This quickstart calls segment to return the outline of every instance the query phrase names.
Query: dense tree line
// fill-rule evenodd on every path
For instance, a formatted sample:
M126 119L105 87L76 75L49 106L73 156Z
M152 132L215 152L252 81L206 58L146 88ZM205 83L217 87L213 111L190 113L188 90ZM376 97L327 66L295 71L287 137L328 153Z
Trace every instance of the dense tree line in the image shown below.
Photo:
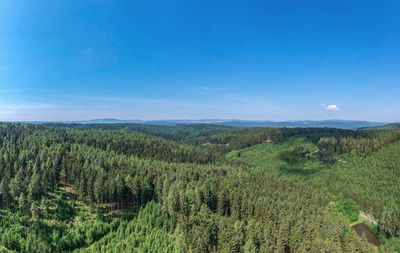
M358 133L352 136L347 136L321 137L318 142L317 145L319 149L319 155L321 160L327 162L334 162L336 156L342 154L348 153L352 153L363 156L365 157L371 153L389 145L390 144L400 140L400 131L395 130L391 131L368 131L362 132L362 136Z
M142 133L147 135L159 137L177 142L192 143L200 142L204 139L211 136L221 134L228 131L232 131L236 128L226 126L210 124L187 124L168 126L170 125L154 125L130 123L117 123L109 124L111 123L99 124L72 124L52 123L48 123L44 125L52 127L67 128L90 129L117 130L122 130L135 132Z
M265 175L242 168L214 164L200 165L185 163L174 163L164 157L159 157L148 148L141 148L145 155L138 156L139 145L125 141L130 136L126 133L55 129L26 126L5 125L0 130L1 142L1 194L3 207L23 213L28 217L30 226L34 226L40 218L38 207L48 192L54 191L60 184L72 185L81 199L89 203L100 205L107 203L118 209L125 208L136 210L154 200L161 204L168 221L168 231L177 231L184 236L181 243L187 251L196 252L304 252L317 251L336 252L373 251L373 248L366 244L347 227L346 222L335 217L328 199L304 185ZM67 245L63 246L64 250L72 249L80 246L72 241ZM8 248L17 249L3 241L2 241ZM34 252L35 242L29 248Z
M178 144L174 142L160 139L142 134L128 131L108 131L91 129L58 128L38 126L15 125L3 124L0 131L8 131L4 129L10 129L11 133L9 140L0 137L0 143L6 140L12 144L17 144L19 137L27 136L28 139L32 139L33 144L37 147L44 146L48 146L54 144L64 144L77 143L89 145L104 150L111 150L122 154L135 155L140 157L173 162L207 163L217 161L221 159L221 153L216 149L201 147L185 144Z
M328 163L332 163L338 155L346 153L357 153L355 154L366 156L372 152L400 140L400 131L395 130L387 131L357 131L341 129L327 128L245 128L227 132L208 137L203 143L219 145L225 151L242 149L262 143L271 142L280 142L285 141L291 138L300 137L305 138L319 147L319 155L320 160ZM301 154L297 154L299 160ZM291 156L294 158L294 152Z
M296 182L303 182L319 192L329 196L334 201L337 208L345 204L346 208L340 208L339 213L344 213L351 223L359 218L359 210L369 214L378 223L370 228L385 242L389 239L391 245L396 243L399 235L400 227L400 189L399 185L400 179L399 169L400 165L400 141L388 141L386 145L377 146L379 150L369 151L367 155L354 149L345 153L338 153L332 148L333 160L326 165L326 160L320 161L320 151L316 144L307 139L299 137L290 139L280 143L267 143L229 153L228 159L244 164L252 165L252 170L257 170L267 175L277 175ZM380 133L376 132L374 138L379 138Z
M213 163L222 157L211 147L198 147L178 144L130 132L75 129L5 124L0 126L0 191L2 208L22 213L27 219L27 225L39 228L42 202L61 185L71 185L80 199L94 206L106 205L116 209L138 210L146 205L136 223L123 223L116 231L106 225L92 231L101 231L82 239L87 243L77 240L66 241L66 245L51 241L31 242L25 251L2 238L1 244L11 249L27 252L40 251L41 247L66 251L86 246L88 242L100 239L99 243L93 243L92 250L119 248L126 251L141 247L144 252L150 248L149 244L126 245L121 242L124 238L135 238L140 241L145 238L159 247L161 252L339 252L374 252L374 248L367 244L350 229L345 221L336 216L330 199L304 184L269 175L244 167ZM259 134L266 138L283 138L305 130L296 129L285 131L275 129L268 135L264 132ZM70 215L67 207L61 207L67 214L59 213L58 221ZM397 236L397 230L388 227L387 232ZM114 231L117 235L101 238L104 234ZM167 233L175 234L174 239L168 240ZM308 129L310 136L321 134L312 132ZM321 130L321 132L331 131L335 134L337 130ZM251 142L245 141L247 146L254 142L251 136ZM51 247L45 243L56 244Z
M321 137L340 136L352 136L361 134L360 132L356 132L349 130L330 128L243 128L245 129L240 129L223 133L208 137L204 142L212 144L221 145L225 146L227 150L241 149L265 142L279 141L283 141L296 136L301 136L310 139L314 142L318 142Z
M145 205L136 218L130 221L122 221L116 230L108 234L100 240L89 247L81 249L77 252L111 252L113 253L128 252L186 252L186 246L185 241L179 233L179 230L173 231L172 229L171 219L165 215L161 205L152 201ZM173 237L172 235L167 233L173 233Z

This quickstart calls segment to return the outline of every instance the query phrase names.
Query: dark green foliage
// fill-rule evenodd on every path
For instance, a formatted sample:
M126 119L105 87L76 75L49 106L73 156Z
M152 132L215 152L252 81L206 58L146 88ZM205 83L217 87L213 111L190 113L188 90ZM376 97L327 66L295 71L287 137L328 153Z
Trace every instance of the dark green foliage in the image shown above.
M65 193L58 194L55 200L55 208L53 214L55 216L56 220L64 221L69 220L75 215L75 211L73 207L69 201L65 201L67 200Z
M294 137L304 137L314 142L318 142L320 137L339 136L358 136L359 134L353 131L340 129L322 128L245 128L209 137L204 141L207 143L218 145L223 147L228 150L239 149L249 147L257 144L264 143L284 141Z
M290 164L294 164L298 163L303 164L308 160L312 159L315 152L314 147L311 145L304 144L287 150L282 150L279 155L280 159Z
M382 235L391 238L398 236L397 218L398 206L395 201L398 161L386 159L388 152L396 153L398 149L389 145L397 140L397 134L385 133L356 132L330 129L252 129L229 133L203 141L203 145L193 145L181 144L123 130L79 129L8 124L0 124L0 190L2 205L0 224L0 243L4 248L21 252L68 252L72 251L105 252L346 252L371 252L375 249L367 244L350 229L348 220L338 217L338 211L351 218L355 207L342 201L340 208L331 204L334 194L339 199L349 199L363 207L369 205L383 217L379 227ZM363 168L364 154L374 153L368 156L376 163L373 171L367 175L380 180L381 175L375 169L382 165L387 175L392 169L390 185L382 188L385 192L362 199L369 190L362 191L357 180L345 190L341 189L350 175L324 168L315 156L333 147L335 157L350 156ZM275 168L278 173L267 173L266 170L249 166L224 163L222 151L230 150L234 147L245 147L264 142L268 145L277 145L263 154L263 164L268 168ZM289 171L280 171L281 165L318 166L316 181L299 180L303 175L294 175ZM247 151L230 152L230 157L239 161L247 159ZM328 184L335 176L343 178L337 185ZM286 145L288 149L284 152L274 148ZM378 208L381 203L387 206L387 212ZM381 197L383 202L377 203L375 196ZM324 138L331 140L323 147ZM336 173L323 176L318 173Z
M373 142L356 140L352 143L357 143L357 148L347 153L343 153L334 149L336 162L328 165L317 161L309 160L305 163L301 160L293 159L290 168L281 158L282 153L291 153L299 147L312 144L306 139L298 138L279 143L268 143L241 150L241 157L237 159L238 162L253 165L255 170L261 171L265 174L277 175L296 182L303 182L316 190L329 196L335 204L335 208L337 212L351 222L358 219L358 211L363 211L369 214L378 221L378 233L382 236L390 238L397 237L400 225L400 208L399 204L400 189L399 185L400 179L399 171L400 165L400 142L389 143L384 146L378 145L381 149L369 152L368 156L356 150L367 150ZM380 138L378 142L382 142L393 133L378 132L373 138ZM364 143L367 147L361 148L360 143ZM349 142L349 137L344 138Z
M65 133L68 141L73 143L84 144L100 149L105 150L114 151L121 154L130 155L135 155L144 158L148 158L170 162L181 162L204 163L213 162L219 160L221 156L216 150L212 150L201 147L195 147L191 145L179 145L173 142L151 137L141 134L124 131L111 131L89 130L77 130L65 129Z
M335 148L337 147L337 140L333 137L321 137L317 144L318 150L319 148L318 156L320 160L321 161L325 163L331 163L335 162L336 156L336 152Z
M396 237L400 236L400 213L389 209L385 209L382 214L378 224L378 228L380 232L388 238L392 237Z
M346 153L355 153L361 155L366 156L370 153L397 141L400 140L400 131L356 131L340 129L322 128L246 128L228 132L210 137L205 140L205 143L217 145L224 150L235 150L253 146L261 143L280 142L286 141L292 138L298 137L305 138L311 142L319 146L320 150L320 160L328 162L334 162L336 155Z
M60 124L50 123L52 124L45 124L52 127L57 127L64 128L66 127L84 129L93 129L116 130L123 130L141 133L148 135L159 137L169 140L181 142L198 142L209 136L215 135L234 130L235 128L226 126L209 124L186 124L174 126L149 125L147 124L123 123L107 124Z

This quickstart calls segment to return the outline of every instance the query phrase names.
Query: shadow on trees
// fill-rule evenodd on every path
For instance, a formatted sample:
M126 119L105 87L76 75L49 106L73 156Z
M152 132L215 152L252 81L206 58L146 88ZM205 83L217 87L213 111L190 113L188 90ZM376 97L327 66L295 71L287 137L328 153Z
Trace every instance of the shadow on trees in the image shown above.
M305 167L290 165L286 164L284 165L279 167L279 172L282 174L290 174L302 176L307 176L315 174L318 170L317 168L303 168Z

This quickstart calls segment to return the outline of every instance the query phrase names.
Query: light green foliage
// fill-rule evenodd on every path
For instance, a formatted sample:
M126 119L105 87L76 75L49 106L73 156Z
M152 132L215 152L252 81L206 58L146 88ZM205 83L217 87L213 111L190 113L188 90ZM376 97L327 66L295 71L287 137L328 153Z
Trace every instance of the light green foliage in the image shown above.
M335 204L335 210L338 214L343 216L344 217L349 220L349 222L353 223L358 220L359 216L360 207L350 200L345 200L341 201L336 201Z
M240 151L235 150L231 150L233 151L228 152L225 157L227 158L225 159L232 161L237 160L237 157L238 159L241 155Z
M291 150L298 145L304 145L304 139L288 140L283 143L274 143L262 144L241 150L241 157L237 160L255 166L253 170L258 170L269 175L277 175L298 182L304 183L319 191L324 192L327 196L331 196L332 200L337 200L336 211L347 217L350 222L357 220L357 210L362 210L371 214L381 220L381 230L391 236L400 234L400 205L400 189L399 185L400 181L400 156L400 142L393 143L370 154L366 157L352 153L346 153L338 156L338 161L332 165L315 162L313 166L307 165L302 162L295 162L299 167L304 169L301 174L298 170L281 169L285 167L284 162L278 154L287 150ZM313 170L307 170L307 167L313 167Z
M25 252L214 252L376 252L376 248L365 243L349 226L356 208L377 215L379 219L378 232L381 237L390 238L390 248L397 247L394 238L399 237L398 214L398 156L400 144L396 142L398 135L391 132L358 132L330 129L244 129L202 139L202 145L181 144L124 130L84 129L8 124L0 124L0 171L2 208L0 212L0 244L4 249ZM329 164L319 157L323 146L334 151L335 163ZM229 152L237 147L246 149ZM319 145L324 138L331 140Z
M382 245L380 247L380 252L387 253L399 253L400 251L400 238L389 238L391 239L382 238L381 241Z
M47 199L47 205L41 206L36 202L32 202L30 210L30 218L21 212L14 213L7 211L0 212L1 219L0 226L0 242L5 248L19 252L58 252L69 251L92 243L100 238L109 232L111 225L98 220L94 220L94 215L91 211L87 213L78 206L82 205L86 208L90 208L76 201L65 196L63 192L58 191L56 195Z
M185 246L175 241L175 237L180 235L178 234L168 234L168 230L171 226L169 218L166 217L162 210L162 206L153 202L150 202L139 212L137 218L130 221L124 221L120 223L117 230L110 233L97 242L87 248L76 251L79 252L131 252L152 252L156 253L160 252L180 252L184 253Z

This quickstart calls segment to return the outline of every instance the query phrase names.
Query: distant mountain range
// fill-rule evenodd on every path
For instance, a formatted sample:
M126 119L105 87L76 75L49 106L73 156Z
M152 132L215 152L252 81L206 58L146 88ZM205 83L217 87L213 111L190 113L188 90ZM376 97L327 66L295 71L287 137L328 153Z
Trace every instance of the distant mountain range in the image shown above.
M103 119L96 119L84 121L74 121L62 122L65 123L92 124L134 123L139 124L161 125L172 126L186 124L214 124L235 127L320 127L341 128L345 129L376 128L389 124L382 122L358 121L350 120L339 120L335 119L329 120L295 120L291 121L249 120L221 119L212 119L190 120L124 120L109 118Z
M377 126L361 128L361 130L366 130L364 129L371 130L393 130L398 129L396 130L400 129L400 123L391 123L389 124L388 124Z

